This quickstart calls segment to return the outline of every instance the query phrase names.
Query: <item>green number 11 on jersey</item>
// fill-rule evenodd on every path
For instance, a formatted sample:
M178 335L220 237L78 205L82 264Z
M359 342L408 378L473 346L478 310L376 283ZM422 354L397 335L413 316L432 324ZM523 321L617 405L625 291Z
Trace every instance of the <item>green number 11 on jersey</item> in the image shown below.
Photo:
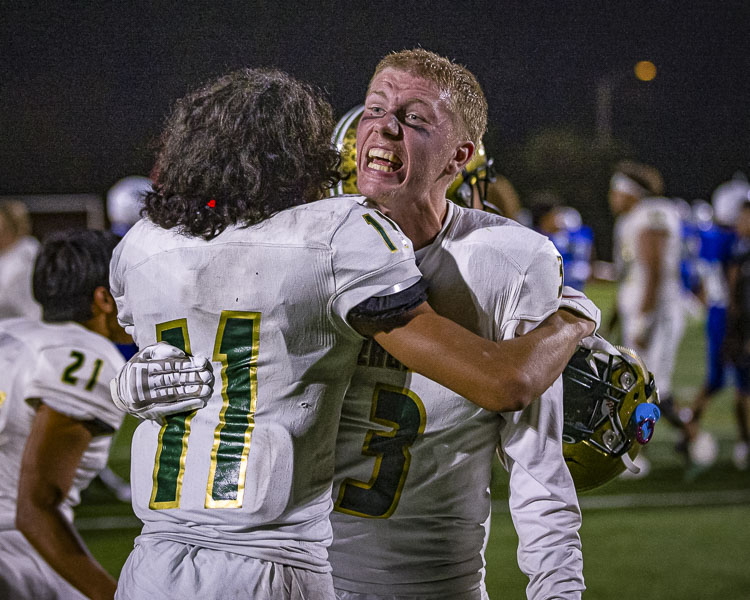
M257 395L257 366L260 312L222 311L211 360L221 363L222 401L218 423L215 429L205 501L205 508L238 508L242 506L249 449L254 423ZM191 421L196 411L190 413L170 416L160 430L153 477L153 489L149 506L153 509L178 508L180 503ZM190 343L186 318L156 325L157 341L165 341L191 354Z

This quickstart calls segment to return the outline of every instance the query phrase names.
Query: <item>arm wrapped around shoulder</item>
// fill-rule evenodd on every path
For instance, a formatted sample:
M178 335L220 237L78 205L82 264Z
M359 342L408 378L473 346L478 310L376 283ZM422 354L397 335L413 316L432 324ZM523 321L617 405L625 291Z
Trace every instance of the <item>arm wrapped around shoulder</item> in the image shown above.
M109 384L114 404L123 411L142 419L162 421L166 416L198 409L206 405L212 394L214 379L213 368L210 361L200 356L189 356L181 350L163 341L145 348L134 355Z
M412 285L404 289L398 290L389 290L382 295L371 297L352 308L348 314L348 320L351 326L361 335L367 337L379 332L388 332L395 328L403 325L409 321L411 311L427 300L427 283L421 279Z

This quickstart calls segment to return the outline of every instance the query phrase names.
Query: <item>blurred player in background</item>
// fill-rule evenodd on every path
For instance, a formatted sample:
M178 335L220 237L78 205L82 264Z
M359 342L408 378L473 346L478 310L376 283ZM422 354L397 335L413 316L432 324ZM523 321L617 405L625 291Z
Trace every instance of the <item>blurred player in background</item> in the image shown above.
M750 194L747 194L739 212L737 223L737 240L733 249L728 273L729 287L729 299L727 319L727 333L725 341L725 350L727 358L734 366L737 372L737 390L735 400L735 413L738 429L738 440L733 448L732 461L738 470L747 470L750 439L748 419L748 407L750 403Z
M106 204L107 216L110 222L111 231L120 237L124 236L133 225L140 220L145 196L149 192L153 191L153 182L147 177L132 175L119 180L107 191Z
M673 202L661 196L664 190L661 174L653 167L631 161L621 161L617 166L610 182L609 201L612 211L617 217L614 233L614 258L618 277L617 310L621 323L623 345L637 351L653 374L660 393L662 414L674 426L685 432L685 426L677 412L672 391L672 378L678 347L684 331L684 312L680 266L682 251L680 214ZM648 472L648 463L642 453L635 459L643 476Z
M563 205L562 201L554 192L544 191L532 195L530 202L531 207L532 225L535 230L548 237L553 243L563 259L565 284L582 292L590 277L592 269L593 235L591 228L583 224L580 213L574 208Z
M31 236L31 227L27 209L23 203L16 201L1 201L0 206L0 319L20 316L38 318L41 314L41 308L32 295L32 274L34 261L39 250L39 242Z
M111 231L120 238L141 218L140 212L143 208L145 195L153 189L153 183L149 178L132 174L119 180L107 191L106 200L106 209ZM119 501L130 503L132 499L130 484L107 466L98 473L97 477L103 485L111 491ZM138 349L136 344L132 340L125 344L117 344L118 349L126 360L132 357Z
M702 388L693 401L686 440L698 465L707 466L716 458L717 448L707 432L700 432L700 421L711 398L724 387L727 368L727 355L725 345L725 337L727 330L727 311L730 298L727 278L737 237L736 228L743 204L750 199L750 187L746 180L737 177L717 187L712 197L713 211L713 223L708 227L700 227L700 247L697 268L699 296L707 308L706 330L707 342L707 357L706 380ZM738 408L742 402L742 398L750 391L746 368L734 368ZM737 448L741 456L743 447L741 443Z
M171 595L230 597L240 592L254 598L334 597L325 548L329 540L334 436L344 394L365 333L372 333L379 343L406 362L494 410L521 408L552 383L554 375L548 373L529 385L525 374L516 385L517 364L564 367L577 341L595 327L587 318L555 314L527 338L496 344L472 335L437 315L427 305L409 240L362 198L315 200L325 186L335 181L336 154L330 147L330 107L311 89L276 71L245 70L220 78L178 102L163 136L155 191L146 198L146 220L127 233L112 262L111 280L122 322L132 326L140 346L165 339L189 352L205 352L221 365L222 386L203 409L170 417L163 426L150 420L139 425L133 440L133 493L136 512L145 526L121 575L118 598ZM425 162L421 171L411 171L417 179L439 177L444 190L471 156L472 148L435 129L444 164ZM116 381L117 397L135 381L137 395L146 393L131 369ZM425 140L413 139L416 159L425 156ZM550 348L538 342L552 331Z
M81 492L106 463L112 438L123 417L111 403L108 383L125 362L111 341L125 342L128 337L117 322L115 302L109 291L109 263L117 238L112 234L84 230L49 238L42 247L33 275L34 295L43 308L43 320L22 318L0 322L0 598L19 600L113 598L116 582L90 555L72 525L72 509L79 501Z

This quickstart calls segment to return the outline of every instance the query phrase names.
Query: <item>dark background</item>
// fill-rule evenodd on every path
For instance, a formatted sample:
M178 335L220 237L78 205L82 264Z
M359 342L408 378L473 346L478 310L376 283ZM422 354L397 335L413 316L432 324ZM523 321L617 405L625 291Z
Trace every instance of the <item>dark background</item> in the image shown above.
M709 197L712 189L739 169L747 170L750 157L750 113L748 99L750 71L750 3L745 1L683 2L508 2L480 0L465 2L373 2L111 3L74 6L67 3L3 3L0 34L0 194L103 192L122 175L149 173L155 140L172 101L197 84L222 72L242 66L276 66L325 89L339 116L362 100L369 76L380 57L388 51L421 45L467 65L482 83L490 104L490 127L484 143L503 173L509 176L524 197L536 188L554 187L585 214L592 203L605 203L607 169L615 159L625 154L655 164L665 175L668 195L688 198ZM596 83L601 77L622 74L614 89L613 131L616 145L603 149L594 143ZM631 75L634 63L645 58L654 62L659 72L654 82L640 83ZM579 199L570 197L587 177L597 179ZM591 206L593 217L606 209Z

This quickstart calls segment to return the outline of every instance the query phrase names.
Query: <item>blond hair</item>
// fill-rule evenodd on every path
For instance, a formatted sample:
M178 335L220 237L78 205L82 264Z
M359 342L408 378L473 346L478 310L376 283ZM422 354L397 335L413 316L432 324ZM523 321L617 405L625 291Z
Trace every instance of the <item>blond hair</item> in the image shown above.
M486 98L475 76L465 67L435 53L421 48L388 53L377 65L371 81L384 69L391 68L411 73L436 84L442 93L446 94L448 105L452 113L458 116L466 134L474 144L479 144L486 130L488 106Z

